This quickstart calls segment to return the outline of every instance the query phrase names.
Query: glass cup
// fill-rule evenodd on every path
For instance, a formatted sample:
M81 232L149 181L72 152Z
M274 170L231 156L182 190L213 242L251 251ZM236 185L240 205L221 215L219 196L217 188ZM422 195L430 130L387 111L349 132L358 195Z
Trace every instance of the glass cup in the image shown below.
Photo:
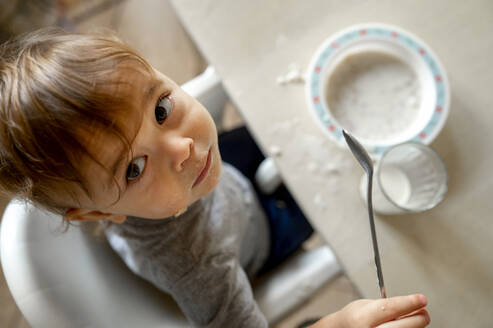
M447 190L448 178L446 167L442 159L436 151L426 145L415 142L408 142L389 148L376 163L373 181L373 208L376 213L385 214L399 214L424 211L433 208L443 199ZM366 173L361 180L360 190L362 197L366 202L367 180Z

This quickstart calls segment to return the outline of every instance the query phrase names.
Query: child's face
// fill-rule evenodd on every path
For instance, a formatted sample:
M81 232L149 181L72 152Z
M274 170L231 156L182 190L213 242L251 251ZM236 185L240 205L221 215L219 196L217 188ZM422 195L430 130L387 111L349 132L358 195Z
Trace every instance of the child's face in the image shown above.
M125 160L126 154L117 155L123 148L119 142L103 132L92 134L89 144L105 166L111 169L117 162L115 178L122 188L120 200L114 203L117 198L117 187L115 183L109 185L102 182L111 180L103 169L94 164L89 164L83 168L83 174L89 178L91 187L95 192L94 202L88 199L82 199L82 206L93 211L118 215L129 215L147 218L162 218L174 215L213 190L219 180L221 168L221 160L218 148L216 127L207 110L196 100L187 94L174 82L156 70L154 77L149 74L137 73L120 74L119 79L130 83L132 89L127 91L133 107L129 116L123 119L131 134L136 136L131 146L133 154L129 162Z

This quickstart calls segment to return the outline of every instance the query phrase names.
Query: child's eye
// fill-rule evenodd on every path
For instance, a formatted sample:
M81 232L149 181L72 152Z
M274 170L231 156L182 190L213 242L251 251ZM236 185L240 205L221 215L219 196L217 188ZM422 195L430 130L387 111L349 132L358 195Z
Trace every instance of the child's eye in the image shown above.
M144 156L133 159L129 165L126 172L126 177L127 181L129 181L134 180L140 177L140 176L144 170L146 163L146 158L147 157Z
M169 96L165 96L165 97L160 98L155 108L155 117L158 124L162 124L171 113L173 109L173 105L171 100L170 100Z

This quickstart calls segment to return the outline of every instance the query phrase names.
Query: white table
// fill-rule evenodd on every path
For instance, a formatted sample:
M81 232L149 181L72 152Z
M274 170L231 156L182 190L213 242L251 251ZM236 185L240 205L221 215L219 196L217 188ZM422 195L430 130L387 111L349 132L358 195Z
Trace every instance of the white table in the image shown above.
M362 170L348 152L335 145L324 135L307 109L303 84L280 86L275 82L278 76L286 73L291 62L306 68L312 55L322 41L336 31L356 23L381 22L399 26L421 37L437 54L447 70L452 90L451 111L444 130L432 145L443 157L449 170L449 190L444 201L435 209L421 214L400 216L376 216L376 222L386 286L389 296L418 292L428 295L433 327L492 327L493 318L493 177L490 173L493 168L493 11L493 1L419 0L398 1L386 0L355 0L347 1L325 0L249 0L172 0L184 24L207 59L217 70L229 92L263 150L268 154L278 146L282 153L275 159L287 184L311 221L335 252L349 277L364 297L378 298L378 290L366 210L357 190Z

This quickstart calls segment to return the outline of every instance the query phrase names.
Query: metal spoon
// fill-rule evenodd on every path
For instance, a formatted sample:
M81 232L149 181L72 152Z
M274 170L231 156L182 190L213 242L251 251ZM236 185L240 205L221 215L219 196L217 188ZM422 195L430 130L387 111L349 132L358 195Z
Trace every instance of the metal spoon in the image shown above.
M379 252L373 215L372 194L373 163L369 155L360 143L346 131L342 130L344 137L351 151L365 171L367 175L367 203L371 234L378 280L381 297L386 299L386 294L383 277Z

